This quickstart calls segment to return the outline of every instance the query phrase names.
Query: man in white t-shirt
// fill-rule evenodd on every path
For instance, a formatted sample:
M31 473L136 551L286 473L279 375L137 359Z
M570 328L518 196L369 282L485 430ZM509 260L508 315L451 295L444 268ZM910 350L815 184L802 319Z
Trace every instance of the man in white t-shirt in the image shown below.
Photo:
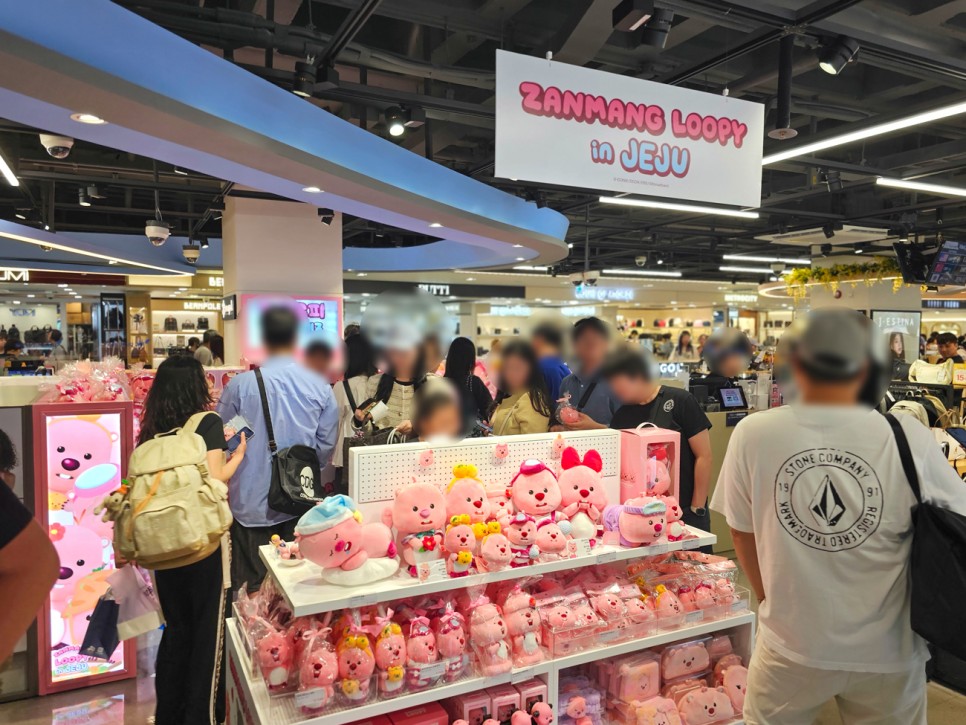
M760 632L749 670L744 716L747 725L810 725L828 700L835 698L845 724L926 725L925 663L928 657L924 642L910 627L909 565L913 530L911 512L917 502L904 475L890 424L867 403L881 399L888 381L885 351L875 349L878 339L864 315L843 308L813 311L799 338L789 346L789 362L798 398L793 404L748 416L734 430L710 507L724 514L732 531L738 558L760 601ZM966 513L966 486L949 465L928 429L907 415L899 418L916 458L923 499Z

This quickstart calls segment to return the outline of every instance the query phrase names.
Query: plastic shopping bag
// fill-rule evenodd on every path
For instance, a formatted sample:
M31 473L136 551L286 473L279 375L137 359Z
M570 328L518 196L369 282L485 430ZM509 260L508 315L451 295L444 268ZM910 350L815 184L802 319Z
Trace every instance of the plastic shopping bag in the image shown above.
M111 574L108 578L114 597L118 604L117 631L121 640L130 639L159 628L164 622L160 605L150 579L140 568L133 564L129 564Z

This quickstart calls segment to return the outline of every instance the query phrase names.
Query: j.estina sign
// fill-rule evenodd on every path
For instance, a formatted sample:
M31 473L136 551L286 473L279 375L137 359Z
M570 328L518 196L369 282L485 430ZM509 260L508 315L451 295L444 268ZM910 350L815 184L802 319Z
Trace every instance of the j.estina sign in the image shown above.
M496 176L636 194L753 207L760 204L761 169L764 107L759 104L506 52L497 51L496 154Z

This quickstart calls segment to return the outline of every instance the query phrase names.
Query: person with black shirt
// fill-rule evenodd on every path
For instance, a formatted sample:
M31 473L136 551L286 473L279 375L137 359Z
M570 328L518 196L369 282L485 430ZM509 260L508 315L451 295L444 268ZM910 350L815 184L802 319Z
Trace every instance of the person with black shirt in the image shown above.
M163 725L170 723L217 724L225 720L223 623L227 615L225 589L229 574L227 533L219 549L200 561L186 566L155 571L156 590L166 624L159 647L156 664L156 724ZM181 356L168 358L160 364L145 402L139 444L184 426L193 415L209 409L212 402L203 367L194 357ZM222 419L216 412L208 412L194 430L204 441L208 452L206 462L210 476L227 484L243 459L247 446L244 434L230 460L226 460L227 446Z
M462 432L466 436L472 433L479 422L486 421L493 399L483 380L474 374L476 363L476 349L474 343L466 337L457 337L451 342L445 362L444 377L451 381L459 395L463 421Z
M941 363L951 359L955 363L961 363L966 362L961 350L958 345L958 341L956 335L950 332L942 332L937 339L938 351L941 358Z
M624 348L613 353L604 364L603 374L622 405L614 414L609 427L616 429L632 429L643 423L652 423L658 427L678 431L681 435L679 500L682 508L684 523L706 531L710 529L710 517L706 507L712 466L712 455L709 431L711 423L692 394L685 390L659 385L649 353L645 351L635 351Z

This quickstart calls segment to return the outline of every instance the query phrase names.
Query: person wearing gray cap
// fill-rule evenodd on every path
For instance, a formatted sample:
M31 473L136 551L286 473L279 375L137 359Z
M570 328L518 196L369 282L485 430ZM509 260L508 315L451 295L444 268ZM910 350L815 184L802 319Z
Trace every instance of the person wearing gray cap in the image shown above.
M710 506L727 518L741 565L759 600L760 631L749 669L743 720L749 725L805 725L814 721L827 701L835 699L844 724L926 725L925 642L910 629L909 567L916 500L905 477L890 423L874 409L886 390L891 369L883 336L875 334L869 318L849 309L816 310L784 334L782 368L775 373L794 388L792 404L750 415L738 424L731 439ZM930 431L909 416L897 416L914 452L924 500L966 514L966 488L937 446Z

